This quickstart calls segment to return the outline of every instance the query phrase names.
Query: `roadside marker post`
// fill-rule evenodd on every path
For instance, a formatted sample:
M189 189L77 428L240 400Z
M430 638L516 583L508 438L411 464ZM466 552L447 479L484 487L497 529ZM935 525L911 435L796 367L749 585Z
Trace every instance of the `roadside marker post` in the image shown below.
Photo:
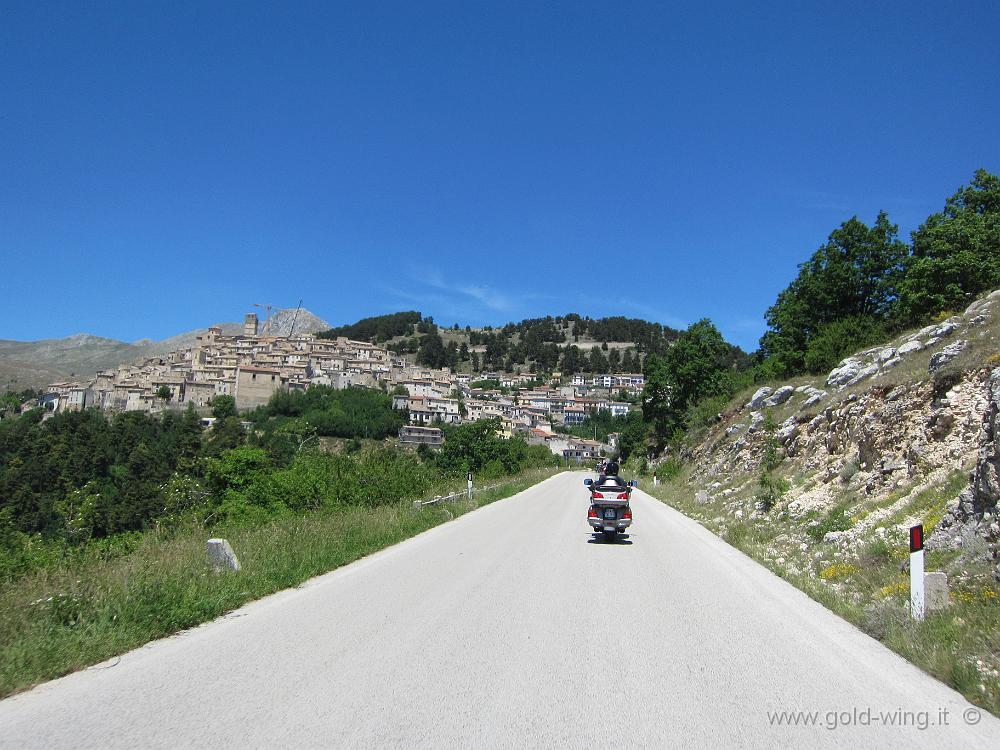
M924 620L925 604L924 565L924 542L923 525L918 525L910 528L909 536L910 546L910 602L911 618L920 621Z
M470 471L467 476L467 487L468 499L472 501L473 495L473 475Z

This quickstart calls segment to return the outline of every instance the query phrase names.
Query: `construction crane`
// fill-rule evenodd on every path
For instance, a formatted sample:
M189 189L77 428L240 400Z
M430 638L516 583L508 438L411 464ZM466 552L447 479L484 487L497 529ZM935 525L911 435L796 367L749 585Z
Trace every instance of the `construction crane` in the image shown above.
M293 317L290 330L288 335L290 339L294 334L294 331L297 318L299 312L301 308L303 300L301 298L297 307Z

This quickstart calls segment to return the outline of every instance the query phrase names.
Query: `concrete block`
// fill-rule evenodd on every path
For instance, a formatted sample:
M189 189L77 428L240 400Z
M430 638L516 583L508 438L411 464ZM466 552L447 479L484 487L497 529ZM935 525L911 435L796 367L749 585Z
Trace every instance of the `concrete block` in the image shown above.
M947 574L939 571L929 572L924 574L925 601L925 612L935 612L945 610L949 605L949 587Z
M209 561L215 571L219 572L227 570L232 571L238 571L241 567L237 557L227 539L208 539L206 547Z

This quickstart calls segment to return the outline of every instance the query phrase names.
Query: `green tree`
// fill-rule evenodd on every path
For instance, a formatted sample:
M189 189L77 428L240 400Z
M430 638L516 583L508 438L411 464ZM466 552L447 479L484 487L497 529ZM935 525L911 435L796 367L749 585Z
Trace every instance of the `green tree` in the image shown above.
M969 303L974 295L1000 286L1000 178L980 168L975 174L970 184L961 188L948 199L942 212L933 214L912 234L913 252L906 265L905 274L901 283L899 305L904 325L922 322L935 313L946 310L958 311Z
M626 349L622 358L621 367L622 371L626 373L632 373L636 371L639 366L636 361L632 349Z
M671 398L671 407L679 415L684 414L689 407L704 399L724 393L729 385L727 362L729 348L718 329L707 319L701 319L683 332L664 356L669 379Z
M621 371L621 355L617 349L614 349L609 352L608 357L609 373L616 373Z
M590 351L588 361L589 371L597 374L606 373L608 370L608 361L599 347L594 346Z
M221 420L229 417L233 417L237 416L237 412L234 397L226 395L217 395L211 401L212 415L217 419Z
M803 372L805 354L811 341L822 327L846 317L888 319L892 313L907 253L906 245L897 238L898 227L890 222L885 212L880 212L873 226L869 227L855 217L843 223L800 269L797 278L784 290L765 315L770 329L761 340L762 354L778 363L780 369L789 374Z
M727 393L731 384L728 367L731 349L715 326L707 319L701 319L683 332L663 356L651 355L647 358L645 371L646 381L642 399L643 411L661 446L678 430L684 427L684 421L689 409L703 400Z
M670 377L665 360L659 356L653 354L647 357L644 369L645 383L642 395L642 408L643 416L662 446L666 439L676 428L675 411L671 409L671 388Z
M571 376L584 370L587 364L586 359L579 347L572 345L563 348L560 369L563 374Z
M448 353L445 348L442 340L436 328L422 337L419 349L417 353L417 363L433 368L441 368L447 366L449 359Z

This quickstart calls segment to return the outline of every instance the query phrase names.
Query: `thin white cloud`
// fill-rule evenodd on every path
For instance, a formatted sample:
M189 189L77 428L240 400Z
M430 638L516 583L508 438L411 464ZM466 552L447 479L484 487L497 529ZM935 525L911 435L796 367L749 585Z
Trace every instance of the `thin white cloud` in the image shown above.
M441 272L435 269L418 269L412 268L410 274L412 281L420 285L444 292L450 297L451 307L459 307L463 297L465 303L474 302L491 311L505 313L514 313L520 309L518 302L528 299L537 299L537 295L527 294L514 297L485 284L471 284L449 283Z
M508 296L484 286L467 286L463 287L459 287L455 290L479 302L490 309L499 312L510 312L514 307L514 303Z

